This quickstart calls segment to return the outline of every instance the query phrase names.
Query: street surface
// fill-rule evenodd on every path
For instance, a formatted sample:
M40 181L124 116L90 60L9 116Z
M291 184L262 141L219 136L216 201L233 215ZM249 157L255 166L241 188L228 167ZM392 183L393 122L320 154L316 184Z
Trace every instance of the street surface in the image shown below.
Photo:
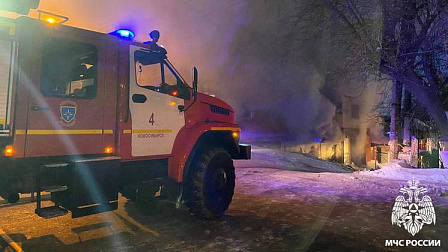
M25 251L226 251L448 251L448 170L421 170L402 168L396 164L376 171L356 171L307 156L258 148L253 151L253 159L248 161L235 161L237 179L235 196L225 216L219 220L203 220L191 215L187 211L176 210L171 202L160 202L157 209L150 209L146 206L133 204L121 196L119 210L71 220L71 215L46 220L34 215L34 203L9 206L0 204L0 228ZM427 188L434 205L437 218L436 224L426 225L414 237L403 228L391 225L391 214L395 199L400 194L399 189L412 179L417 179ZM385 240L441 240L441 246L432 248L386 247Z

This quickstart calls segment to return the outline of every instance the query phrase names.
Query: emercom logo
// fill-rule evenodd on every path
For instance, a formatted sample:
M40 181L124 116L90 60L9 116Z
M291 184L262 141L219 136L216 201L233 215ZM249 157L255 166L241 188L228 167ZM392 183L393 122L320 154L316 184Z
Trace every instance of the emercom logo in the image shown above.
M401 195L396 198L391 217L392 225L403 226L413 236L421 230L424 224L435 224L436 220L435 211L433 205L432 200L428 195L424 195L428 190L424 187L420 186L419 180L408 181L408 186L402 187L399 191L404 195Z
M421 186L418 180L407 181L407 186L401 188L400 193L404 194L396 197L396 198L392 212L391 219L392 225L403 226L413 237L422 229L424 224L435 224L436 220L436 216L431 197L426 195L427 191L426 187ZM441 240L385 240L385 247L390 247L394 246L399 247L441 247Z
M440 247L441 245L441 241L439 240L386 240L385 245L387 247L394 247L392 246L401 247Z

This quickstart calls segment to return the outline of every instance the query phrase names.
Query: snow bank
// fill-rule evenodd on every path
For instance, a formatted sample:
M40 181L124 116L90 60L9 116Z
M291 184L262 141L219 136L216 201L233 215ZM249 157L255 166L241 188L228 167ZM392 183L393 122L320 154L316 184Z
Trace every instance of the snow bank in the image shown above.
M312 172L349 173L353 172L353 168L330 162L325 160L321 160L308 154L294 153L278 150L257 147L253 147L252 152L252 160L262 166L266 168L282 168L280 169L299 171Z
M287 202L298 199L305 202L311 202L324 200L338 202L348 200L362 200L382 202L393 202L399 193L399 189L406 184L406 181L414 179L419 180L423 186L428 189L428 195L436 199L438 205L448 205L448 197L443 196L448 188L448 169L415 169L403 168L396 162L383 166L380 170L370 171L353 171L346 167L306 155L275 150L258 148L253 148L252 160L235 160L237 178L236 189L237 193L254 195L258 197Z
M390 163L381 167L381 169L373 171L364 171L360 172L360 175L365 176L369 176L385 178L392 180L410 180L415 179L421 181L425 181L431 183L448 184L448 169L440 169L436 168L428 169L406 168L399 165L398 161L394 161Z
M440 151L440 155L445 168L447 168L448 166L448 151Z

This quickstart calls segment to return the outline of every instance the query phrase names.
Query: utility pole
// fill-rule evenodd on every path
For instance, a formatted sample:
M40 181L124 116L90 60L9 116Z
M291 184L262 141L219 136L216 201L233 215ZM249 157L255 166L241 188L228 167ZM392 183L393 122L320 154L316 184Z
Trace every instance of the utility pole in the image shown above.
M404 93L403 110L403 119L404 123L403 130L403 145L409 147L411 144L411 117L410 112L412 104L411 93L405 89Z
M391 119L389 137L389 145L390 149L389 154L389 162L394 159L398 159L398 132L400 116L402 90L403 84L398 81L394 81L392 90L392 94L391 115L390 113Z

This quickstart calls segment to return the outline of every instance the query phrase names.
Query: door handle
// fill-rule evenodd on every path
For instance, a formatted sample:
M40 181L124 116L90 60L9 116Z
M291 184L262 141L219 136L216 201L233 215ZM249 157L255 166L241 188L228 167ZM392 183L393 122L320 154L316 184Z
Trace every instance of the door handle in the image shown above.
M35 111L42 111L49 110L49 107L45 107L36 106L32 107L31 106L30 110Z
M132 101L135 103L145 103L147 101L147 97L145 95L141 94L134 94L132 97Z

